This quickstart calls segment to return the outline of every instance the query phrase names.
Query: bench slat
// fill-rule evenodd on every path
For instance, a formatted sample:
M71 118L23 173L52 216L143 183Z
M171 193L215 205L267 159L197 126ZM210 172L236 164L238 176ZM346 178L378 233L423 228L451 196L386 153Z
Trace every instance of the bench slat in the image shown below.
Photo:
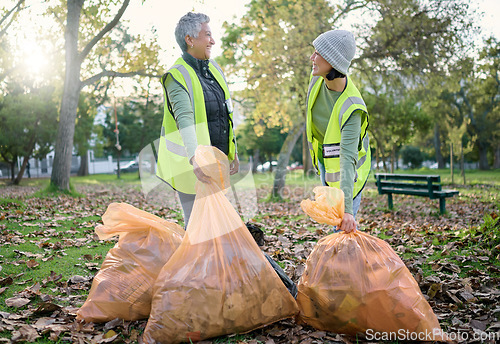
M420 190L424 190L429 191L428 184L416 183L391 182L390 182L382 180L376 185L379 186L379 184L382 189L389 188L400 188L405 189ZM441 185L439 184L432 184L432 190L436 191L440 191L441 189Z
M437 197L451 197L459 194L459 191L457 190L443 190L441 191L437 191L433 193L439 196Z
M418 196L422 196L429 197L429 192L427 191L423 191L407 189L391 188L386 188L382 190L383 192L383 194L405 194Z
M387 194L388 198L389 208L392 209L393 205L392 198L392 194L403 194L426 197L433 199L439 198L440 202L440 212L445 213L445 198L459 194L459 192L455 190L442 190L442 188L439 175L422 175L375 173L375 176L379 194Z
M375 176L376 179L389 180L401 180L422 181L426 181L430 179L433 182L440 182L440 176L438 175L426 175L404 174L392 174L380 173L376 173Z

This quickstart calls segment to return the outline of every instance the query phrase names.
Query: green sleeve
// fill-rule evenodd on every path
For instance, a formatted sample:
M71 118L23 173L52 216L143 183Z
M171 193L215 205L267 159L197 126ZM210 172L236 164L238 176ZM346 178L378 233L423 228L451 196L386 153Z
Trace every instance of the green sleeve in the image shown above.
M175 81L169 73L165 81L166 91L173 111L174 117L188 155L188 159L190 159L194 156L197 145L197 140L195 128L195 121L194 114L189 95L184 88Z
M358 158L358 146L360 138L361 128L361 124L363 112L357 109L350 117L344 125L341 131L340 154L340 189L344 192L345 200L345 212L348 213L353 214L353 191L356 172L356 166Z

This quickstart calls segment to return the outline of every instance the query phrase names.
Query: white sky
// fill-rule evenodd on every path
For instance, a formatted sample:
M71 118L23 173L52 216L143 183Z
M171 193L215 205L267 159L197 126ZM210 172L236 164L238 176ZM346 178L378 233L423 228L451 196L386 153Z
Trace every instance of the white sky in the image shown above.
M222 54L221 43L220 39L223 35L223 31L222 26L225 21L232 22L236 22L246 11L245 5L251 1L249 0L147 0L142 6L139 0L135 0L129 7L123 16L128 20L132 30L138 30L137 32L141 33L148 30L151 26L155 26L161 47L166 50L165 56L162 56L162 62L166 63L166 68L170 67L181 54L181 51L175 39L174 31L177 23L180 18L188 12L192 11L199 12L206 14L210 17L210 21L209 25L216 43L212 52L212 58ZM173 1L176 5L171 5Z
M213 49L212 57L219 56L222 52L220 39L224 35L222 25L224 21L237 23L247 10L246 4L251 0L146 0L143 5L141 0L132 0L124 15L124 19L128 20L132 33L150 34L152 26L156 29L160 45L163 49L161 61L166 71L181 54L174 36L175 27L180 17L190 11L203 12L211 18L210 25L216 44ZM42 50L38 47L36 34L44 23L47 23L47 19L35 14L42 13L45 6L41 0L28 0L31 9L15 28L11 30L15 35L19 45L20 51L24 53L27 65L34 71L42 71L47 64ZM500 40L500 0L472 0L472 7L484 13L484 17L477 23L483 28L483 35L493 35ZM13 4L14 0L9 1Z
M135 0L129 7L124 16L130 23L131 28L139 33L146 32L152 25L156 28L161 47L166 50L165 54L162 58L162 62L166 64L167 69L181 53L175 40L174 32L178 19L189 11L201 12L206 14L211 18L210 25L216 44L213 49L212 57L219 56L222 52L220 39L223 34L222 25L224 21L237 22L246 11L246 6L251 0L177 0L175 5L171 5L172 0L147 0L143 6L139 0ZM479 22L484 34L492 33L500 40L500 0L472 0L472 7L476 8L485 13L483 19Z

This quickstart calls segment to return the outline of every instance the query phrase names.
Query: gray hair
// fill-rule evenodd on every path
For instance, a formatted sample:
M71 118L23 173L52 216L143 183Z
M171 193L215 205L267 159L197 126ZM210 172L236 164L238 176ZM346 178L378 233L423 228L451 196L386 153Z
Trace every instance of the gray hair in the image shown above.
M200 13L189 12L181 18L178 23L175 30L175 36L176 40L180 47L183 52L187 51L187 44L185 40L186 35L196 38L201 30L201 26L203 23L207 23L211 20L207 15Z

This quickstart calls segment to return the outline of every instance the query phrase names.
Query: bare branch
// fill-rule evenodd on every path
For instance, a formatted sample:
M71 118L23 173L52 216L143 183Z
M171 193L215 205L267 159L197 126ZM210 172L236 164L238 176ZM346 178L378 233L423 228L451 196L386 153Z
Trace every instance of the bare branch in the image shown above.
M21 7L25 0L19 0L17 4L0 19L0 26L2 26L5 21L10 17L10 20L0 32L0 37L2 37L6 32L8 28L13 22L15 18L17 12L21 11ZM15 14L11 16L12 12L13 13Z
M12 67L6 70L1 73L0 74L0 81L2 81L4 79L14 71L19 68L19 66L15 66L13 67Z
M19 0L17 4L0 19L0 24L1 26L6 19L14 12L16 12L20 11L20 7L24 2L26 0Z
M334 23L336 23L340 18L344 17L345 14L357 9L359 9L367 6L367 3L363 1L349 1L344 8L340 11L338 15L334 17L333 22Z
M106 34L114 28L118 23L129 4L130 0L124 0L122 6L115 16L112 21L107 24L86 46L79 55L80 61L82 61L89 54L92 49L104 36Z
M81 82L81 88L92 84L104 77L123 77L142 76L156 78L161 78L161 75L155 74L149 74L142 70L138 70L140 71L135 71L124 73L117 72L111 71L103 71Z

